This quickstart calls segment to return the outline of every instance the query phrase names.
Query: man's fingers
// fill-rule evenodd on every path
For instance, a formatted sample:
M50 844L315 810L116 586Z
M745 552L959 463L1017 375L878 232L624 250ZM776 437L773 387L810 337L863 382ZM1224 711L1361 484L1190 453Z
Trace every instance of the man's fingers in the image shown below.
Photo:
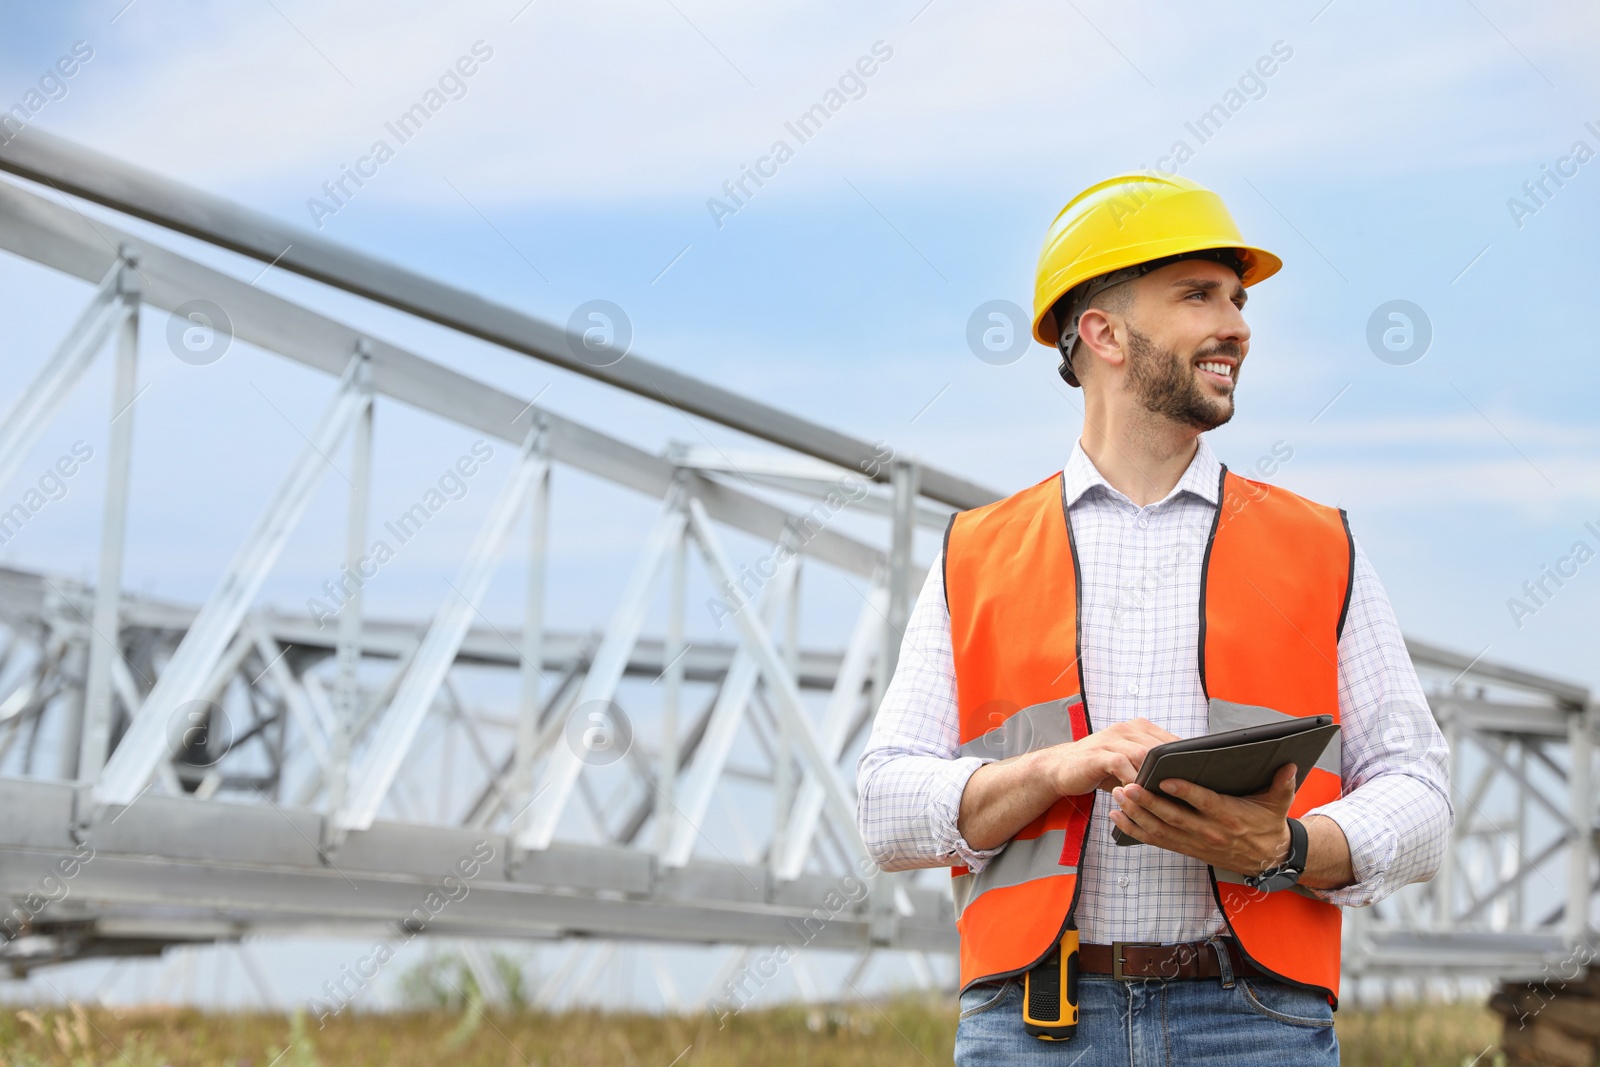
M1123 806L1133 805L1148 812L1154 817L1175 828L1182 830L1194 829L1197 817L1195 811L1183 803L1163 796L1150 789L1136 787L1137 797L1129 797L1125 789L1122 800Z
M1101 754L1109 768L1111 761L1119 758L1128 760L1136 769L1144 757L1145 747L1130 739L1117 737L1109 737L1104 739L1100 746Z
M1164 779L1159 785L1163 791L1181 800L1203 813L1212 813L1217 810L1222 795L1191 782L1180 779Z
M1110 817L1114 825L1123 830L1142 843L1147 843L1144 831L1129 817L1125 811L1113 810Z
M1164 820L1125 795L1120 798L1120 814L1140 830L1139 839L1148 842L1151 836L1161 831L1164 827Z
M1139 773L1132 759L1123 754L1118 754L1112 761L1111 772L1124 784L1135 781Z
M1112 745L1103 752L1099 768L1107 780L1114 780L1119 784L1135 781L1138 772L1135 760L1138 754L1136 746Z

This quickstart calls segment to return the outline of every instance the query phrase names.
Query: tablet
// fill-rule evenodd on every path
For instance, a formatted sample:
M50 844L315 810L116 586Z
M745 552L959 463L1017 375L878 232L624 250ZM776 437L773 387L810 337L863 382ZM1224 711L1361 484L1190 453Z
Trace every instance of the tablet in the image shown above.
M1330 742L1338 736L1339 728L1331 715L1306 716L1170 742L1149 749L1141 766L1136 783L1174 801L1178 801L1151 783L1173 778L1189 781L1226 796L1246 796L1266 790L1280 767L1287 763L1295 763L1297 791ZM1117 828L1112 836L1117 845L1135 845L1143 843Z

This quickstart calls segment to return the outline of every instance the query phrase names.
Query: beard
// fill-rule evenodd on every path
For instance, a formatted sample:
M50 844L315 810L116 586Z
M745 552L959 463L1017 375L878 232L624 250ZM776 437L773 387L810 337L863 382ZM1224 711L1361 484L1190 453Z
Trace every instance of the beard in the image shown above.
M1160 347L1130 325L1128 329L1130 358L1127 380L1138 401L1151 413L1206 431L1228 423L1234 414L1234 402L1231 393L1221 398L1210 397L1202 391L1192 362L1180 356L1176 349ZM1205 354L1239 357L1239 345L1235 342L1222 342Z

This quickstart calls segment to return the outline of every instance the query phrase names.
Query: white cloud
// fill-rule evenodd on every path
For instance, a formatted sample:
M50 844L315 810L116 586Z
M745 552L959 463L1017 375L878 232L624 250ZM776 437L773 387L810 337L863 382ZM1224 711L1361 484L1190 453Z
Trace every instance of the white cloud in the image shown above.
M1477 505L1498 509L1511 508L1535 519L1549 520L1574 506L1600 506L1600 466L1575 456L1541 458L1534 464L1514 456L1504 459L1410 461L1387 458L1377 461L1355 459L1337 464L1295 463L1282 482L1301 494L1328 503L1342 502L1347 508L1358 499L1362 506L1392 508L1416 515L1453 505Z
M1204 152L1208 167L1252 163L1270 168L1335 160L1345 170L1397 173L1534 158L1565 143L1575 122L1515 50L1468 8L1394 11L1380 22L1333 8L1312 25L1268 7L1157 18L1104 5L1065 6L1013 3L974 8L936 2L910 22L916 4L888 14L782 5L610 3L565 7L539 0L510 23L522 0L386 5L380 18L365 4L257 4L220 13L147 5L126 18L132 36L100 46L106 65L117 64L115 92L99 86L92 117L75 110L67 122L95 145L206 186L313 188L381 136L383 122L414 102L473 41L484 38L496 51L463 99L442 112L375 196L437 198L439 170L469 171L476 192L505 201L708 195L783 134L783 121L808 107L878 38L896 50L860 99L845 107L806 154L829 163L784 174L789 188L835 179L839 169L889 178L1042 180L1081 169L1085 145L1097 146L1092 158L1151 162L1277 38L1289 41L1296 54ZM1521 49L1569 83L1580 80L1578 9L1569 4L1522 24L1497 16ZM1477 102L1474 129L1444 119L1466 100Z

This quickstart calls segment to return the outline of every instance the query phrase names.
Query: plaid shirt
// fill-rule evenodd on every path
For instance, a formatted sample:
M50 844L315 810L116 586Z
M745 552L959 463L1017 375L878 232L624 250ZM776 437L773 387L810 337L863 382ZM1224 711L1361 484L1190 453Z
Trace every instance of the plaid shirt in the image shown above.
M1063 471L1068 512L1082 572L1081 639L1085 699L1096 728L1141 717L1183 738L1208 732L1207 700L1198 674L1199 598L1204 545L1218 506L1219 462L1202 436L1188 470L1168 496L1141 509L1107 483L1078 443ZM1337 649L1344 796L1309 812L1333 818L1348 840L1356 883L1338 890L1312 890L1320 899L1346 907L1372 904L1404 884L1431 878L1441 863L1454 814L1449 797L1448 754L1383 588L1358 543L1348 616ZM873 855L892 855L891 870L962 864L979 871L1001 850L974 850L958 835L957 818L967 778L989 758L958 756L958 716L953 657L941 559L935 560L907 625L899 662L858 765L858 825ZM1081 868L1077 924L1085 942L1198 940L1226 930L1202 861L1152 846L1116 847L1106 795L1101 795Z

